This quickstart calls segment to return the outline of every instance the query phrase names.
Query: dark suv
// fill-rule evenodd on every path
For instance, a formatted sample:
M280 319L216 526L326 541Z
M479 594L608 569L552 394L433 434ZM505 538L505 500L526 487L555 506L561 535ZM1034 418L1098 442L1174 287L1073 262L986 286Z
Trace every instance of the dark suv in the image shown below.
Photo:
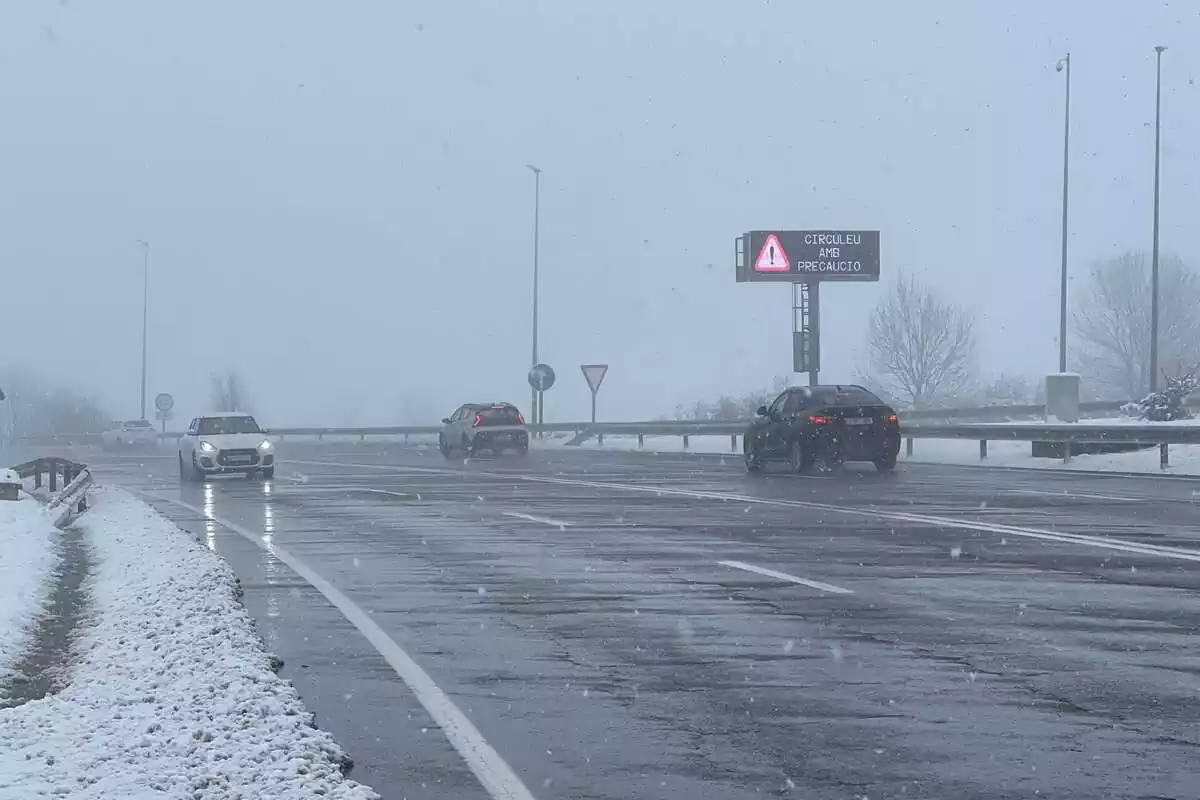
M896 412L870 391L858 385L831 385L790 388L779 395L769 407L760 407L744 437L745 464L750 472L759 472L768 461L785 461L798 473L817 465L830 469L846 461L872 461L881 472L894 470L900 445L900 431Z

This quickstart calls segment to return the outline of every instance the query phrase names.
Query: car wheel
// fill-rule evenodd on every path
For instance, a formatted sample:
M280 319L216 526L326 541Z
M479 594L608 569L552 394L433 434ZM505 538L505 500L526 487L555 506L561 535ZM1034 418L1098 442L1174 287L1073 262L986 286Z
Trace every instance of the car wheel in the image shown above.
M805 472L811 468L813 464L813 459L803 446L801 442L797 439L792 441L789 451L789 465L794 473L798 474Z
M524 457L528 456L529 450L528 444L518 447L516 450L517 456Z
M445 438L444 434L439 434L438 445L439 450L444 457L448 459L452 458L454 454L454 449L449 444Z
M262 469L259 474L262 480L273 480L275 476L275 466Z
M196 482L197 476L193 465L186 465L181 453L178 456L180 481L184 483Z
M874 460L874 464L877 470L882 473L889 473L893 472L897 464L897 455L893 455L887 456L882 456Z
M817 470L822 474L833 475L840 472L844 463L842 459L834 454L820 459L816 461Z
M760 450L756 443L752 444L749 438L744 438L743 443L745 465L748 472L753 473L760 473L763 469L763 463Z

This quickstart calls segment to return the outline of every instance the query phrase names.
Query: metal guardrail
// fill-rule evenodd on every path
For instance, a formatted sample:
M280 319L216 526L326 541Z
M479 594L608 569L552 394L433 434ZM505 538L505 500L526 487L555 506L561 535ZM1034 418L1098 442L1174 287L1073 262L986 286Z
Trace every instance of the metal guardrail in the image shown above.
M66 527L88 508L88 493L94 484L90 471L87 466L64 458L46 457L19 464L11 468L23 479L34 478L36 490L43 487L43 475L47 476L48 490L57 493L60 475L63 483L62 491L51 498L46 507L54 517L54 526L61 528Z

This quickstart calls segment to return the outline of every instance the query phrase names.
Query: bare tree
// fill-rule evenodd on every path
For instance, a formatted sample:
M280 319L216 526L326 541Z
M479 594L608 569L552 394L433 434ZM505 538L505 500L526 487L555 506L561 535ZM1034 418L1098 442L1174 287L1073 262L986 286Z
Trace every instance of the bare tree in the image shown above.
M3 382L7 389L4 413L0 415L0 439L50 435L68 435L99 432L105 429L111 418L96 399L66 387L50 387L37 375L23 369L12 369L5 372Z
M1073 320L1077 344L1074 360L1085 379L1104 394L1121 399L1141 398L1148 390L1151 313L1150 259L1145 253L1134 252L1093 263L1087 284L1076 299ZM1174 373L1185 372L1200 363L1200 276L1179 257L1160 256L1160 287L1159 368Z
M974 374L975 344L972 318L964 308L943 300L911 276L900 275L888 294L876 306L869 323L868 364L870 382L883 393L915 408L930 407L953 402L957 398L970 392Z
M247 410L245 387L240 377L234 370L230 369L223 375L214 375L212 379L211 396L214 411L227 412L241 412Z

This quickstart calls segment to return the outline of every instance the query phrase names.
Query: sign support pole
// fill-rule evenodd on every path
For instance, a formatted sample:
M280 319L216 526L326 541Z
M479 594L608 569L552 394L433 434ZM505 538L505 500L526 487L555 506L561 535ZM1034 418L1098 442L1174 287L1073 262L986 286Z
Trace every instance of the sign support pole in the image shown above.
M819 350L819 321L820 317L819 304L819 281L806 284L809 302L808 336L810 357L809 386L815 386L819 384L819 369L820 365Z
M596 415L597 399L597 392L593 391L591 394L591 424L594 426L596 423L597 413Z

